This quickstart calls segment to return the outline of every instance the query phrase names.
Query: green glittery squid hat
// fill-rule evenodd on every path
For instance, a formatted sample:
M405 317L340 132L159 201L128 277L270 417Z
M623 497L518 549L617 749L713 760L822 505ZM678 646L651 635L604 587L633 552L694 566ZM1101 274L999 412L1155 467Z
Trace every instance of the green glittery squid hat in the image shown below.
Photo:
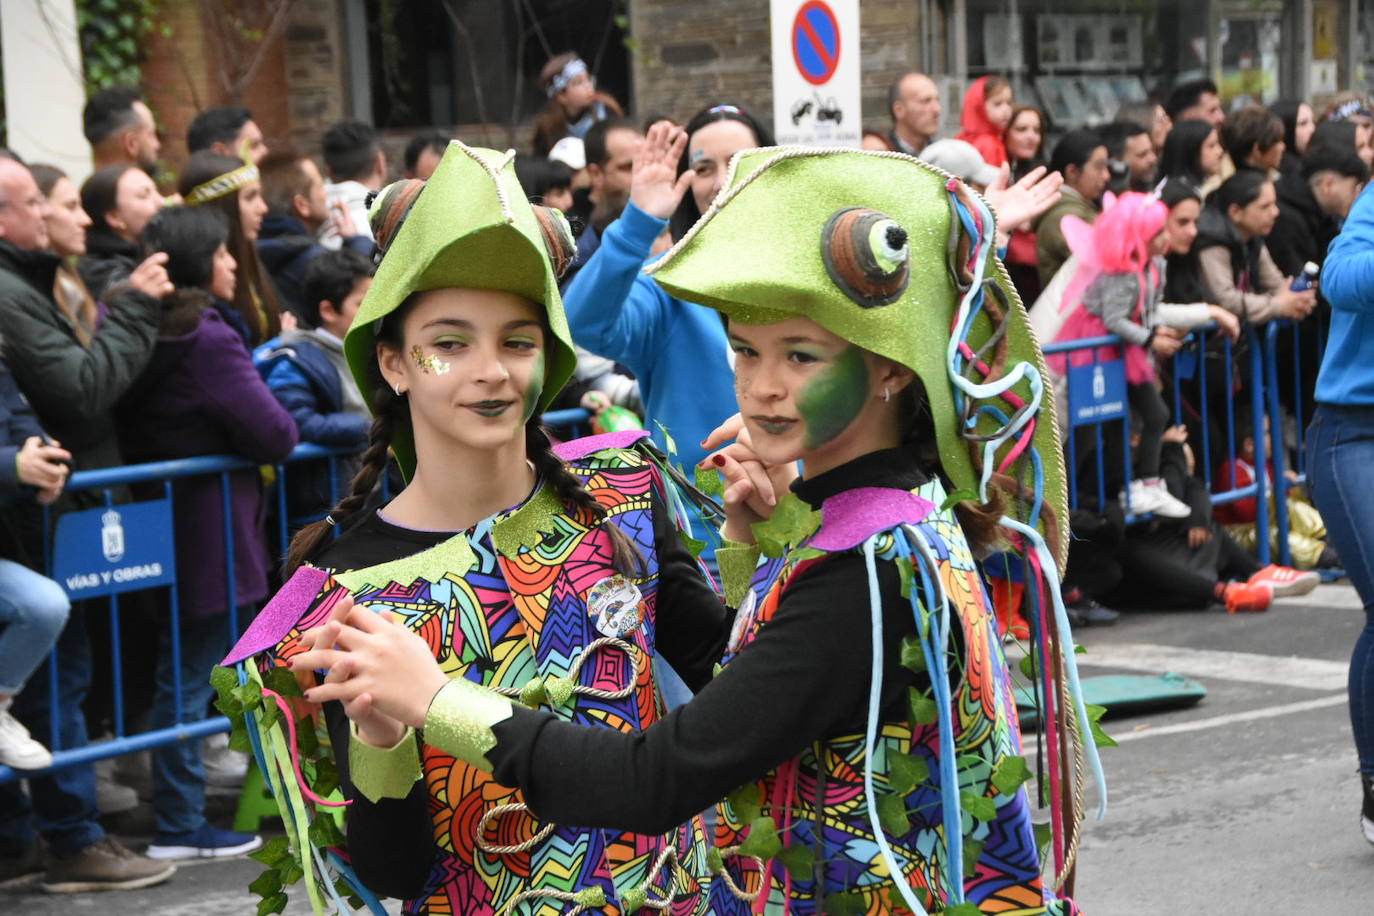
M707 212L667 255L647 270L668 293L746 323L763 325L802 315L855 345L910 367L921 378L931 407L942 468L956 490L986 498L986 484L997 485L1014 498L1007 515L1038 526L1062 565L1067 547L1067 494L1049 374L1022 304L993 249L994 219L981 198L947 173L903 154L839 149L769 148L741 152L732 159L724 186Z
M351 371L364 393L376 382L375 333L380 320L394 311L413 293L451 287L497 290L518 295L544 306L549 330L545 383L536 409L544 411L571 376L577 362L558 289L558 279L570 262L576 248L566 221L559 212L529 204L512 165L515 153L473 148L452 140L430 179L398 182L384 189L373 201L371 219L382 256L372 284L346 336L344 350ZM417 461L410 426L400 424L391 446L404 477L409 480Z

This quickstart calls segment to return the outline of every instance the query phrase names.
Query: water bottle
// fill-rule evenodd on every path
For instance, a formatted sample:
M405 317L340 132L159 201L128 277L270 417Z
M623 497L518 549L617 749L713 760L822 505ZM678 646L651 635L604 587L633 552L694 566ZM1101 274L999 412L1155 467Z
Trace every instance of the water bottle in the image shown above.
M1319 274L1319 268L1315 263L1310 261L1305 263L1301 273L1293 279L1290 289L1297 292L1304 291L1313 288L1316 284Z

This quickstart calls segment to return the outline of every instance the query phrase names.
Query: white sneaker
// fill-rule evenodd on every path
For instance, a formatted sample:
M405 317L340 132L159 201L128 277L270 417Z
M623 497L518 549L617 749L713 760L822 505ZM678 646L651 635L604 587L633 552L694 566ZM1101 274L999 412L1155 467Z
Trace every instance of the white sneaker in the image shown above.
M1189 517L1191 513L1190 507L1170 494L1160 478L1131 480L1127 491L1123 492L1123 506L1127 505L1125 498L1129 494L1129 512L1133 515L1153 514L1165 518L1181 519Z
M19 770L37 770L44 769L52 765L53 759L51 752L41 744L33 739L23 724L13 717L9 710L9 700L0 707L0 764L4 764Z
M220 733L206 737L202 745L201 755L205 780L208 785L223 788L241 788L246 777L248 766L248 755L242 752L231 750L228 746L228 734Z

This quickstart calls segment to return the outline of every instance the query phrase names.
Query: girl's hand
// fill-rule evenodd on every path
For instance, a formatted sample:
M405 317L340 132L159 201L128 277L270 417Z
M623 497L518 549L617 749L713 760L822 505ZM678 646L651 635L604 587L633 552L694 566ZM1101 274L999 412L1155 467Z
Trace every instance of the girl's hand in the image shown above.
M327 637L332 648L318 647L299 655L292 660L291 667L296 671L329 669L324 684L305 691L309 702L341 701L346 705L362 701L355 709L380 730L390 727L384 720L370 719L374 711L406 725L422 728L432 697L449 681L436 661L428 644L420 637L392 619L362 607L352 607L343 614L342 626L336 619L325 625L328 637L321 636L316 641L320 644Z
M366 743L376 747L390 748L394 746L406 733L405 724L376 710L371 701L370 695L362 695L356 699L342 703L346 716L355 723L359 737ZM333 649L343 625L340 621L353 607L352 597L346 597L330 616L339 615L338 620L332 619L323 626L303 634L303 641L313 649ZM345 668L330 670L324 683L337 683L345 679ZM339 614L341 605L345 613Z
M1226 335L1233 342L1238 340L1241 331L1239 320L1233 313L1217 305L1207 305L1212 319L1218 326L1220 331Z
M1209 527L1198 526L1189 528L1187 536L1189 547L1193 549L1197 549L1212 539L1212 533Z
M1181 443L1186 443L1188 436L1187 427L1184 425L1168 426L1162 435L1162 441L1167 442Z
M1048 172L1044 166L1037 167L1013 185L1009 185L1010 169L1005 164L997 181L982 193L997 217L998 231L1009 233L1028 224L1055 204L1061 197L1062 175L1058 172Z
M778 465L765 464L756 454L748 431L740 415L736 414L712 432L702 444L708 449L729 443L708 456L699 466L720 471L725 480L724 503L727 518L722 534L730 540L740 543L753 543L752 525L770 517L778 499L787 492L798 473L794 462Z
M1149 346L1154 354L1161 358L1167 358L1172 356L1181 348L1186 332L1167 326L1160 325L1155 327L1155 332Z

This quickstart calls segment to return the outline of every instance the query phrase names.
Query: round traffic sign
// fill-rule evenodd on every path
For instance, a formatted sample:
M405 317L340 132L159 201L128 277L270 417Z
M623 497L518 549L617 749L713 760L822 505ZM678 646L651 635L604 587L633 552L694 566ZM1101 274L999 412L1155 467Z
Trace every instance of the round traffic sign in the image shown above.
M808 0L797 12L792 29L792 51L798 71L805 80L814 85L821 85L829 81L836 71L841 51L841 42L839 25L835 14L824 0Z

